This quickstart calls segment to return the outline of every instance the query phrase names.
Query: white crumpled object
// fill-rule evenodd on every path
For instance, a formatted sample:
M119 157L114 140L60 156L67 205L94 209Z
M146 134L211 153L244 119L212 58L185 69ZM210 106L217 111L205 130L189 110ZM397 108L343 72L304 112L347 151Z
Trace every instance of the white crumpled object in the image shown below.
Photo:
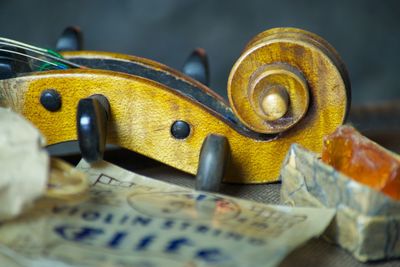
M22 210L31 204L35 199L44 194L47 186L47 182L49 174L49 157L47 153L43 148L45 141L39 131L29 122L20 115L6 108L0 108L0 204L0 221L13 218L20 214Z

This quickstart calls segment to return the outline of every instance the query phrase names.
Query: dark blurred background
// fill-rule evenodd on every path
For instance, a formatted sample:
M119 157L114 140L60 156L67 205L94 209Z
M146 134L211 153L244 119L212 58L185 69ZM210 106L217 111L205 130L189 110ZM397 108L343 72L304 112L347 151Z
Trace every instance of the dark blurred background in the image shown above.
M226 83L231 68L247 42L257 34L267 29L275 27L298 27L316 33L330 42L337 50L348 67L352 85L352 106L356 108L350 113L350 121L365 134L376 141L389 148L400 152L400 79L400 1L345 0L321 1L282 0L278 1L265 0L261 1L171 0L163 0L131 1L127 0L109 1L105 0L67 1L41 0L0 0L0 36L6 37L49 48L55 48L57 39L66 26L79 26L84 34L84 49L89 50L109 51L134 55L152 59L180 70L185 60L195 47L202 47L208 52L211 71L211 87L226 98ZM376 103L371 107L357 108L366 103ZM60 151L70 150L66 144ZM76 143L73 151L77 152Z
M0 35L26 42L50 48L54 47L58 37L65 27L71 25L78 25L84 33L85 49L125 53L149 58L179 69L194 47L204 47L209 55L211 71L211 87L226 97L226 82L231 68L247 42L257 34L266 29L284 26L298 27L317 33L329 41L339 52L349 69L353 91L353 103L400 98L400 53L400 1L350 1L346 0L326 1L302 1L296 0L264 1L164 0L130 1L126 0L110 1L103 0L75 1L64 1L44 0L30 1L0 0Z

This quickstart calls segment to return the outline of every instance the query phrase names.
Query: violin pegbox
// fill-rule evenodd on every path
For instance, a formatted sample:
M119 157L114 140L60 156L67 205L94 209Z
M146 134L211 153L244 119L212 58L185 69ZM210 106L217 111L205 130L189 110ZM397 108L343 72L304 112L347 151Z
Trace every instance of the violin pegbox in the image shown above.
M221 182L253 184L279 181L279 170L288 150L292 143L298 143L307 149L319 153L322 148L322 138L336 129L345 120L350 104L350 83L344 66L335 50L323 39L306 31L290 28L277 28L259 34L247 46L233 67L228 80L228 94L230 105L220 96L205 85L210 81L207 58L204 50L196 50L184 64L183 73L156 62L138 57L113 53L93 51L74 51L62 52L60 56L46 53L49 63L56 66L45 71L28 73L0 81L0 104L21 113L39 128L51 145L75 139L79 141L83 157L92 162L101 161L105 144L114 144L141 154L188 173L197 175L196 189L207 191L217 191ZM49 109L39 101L44 92L55 92L61 103L57 110ZM63 37L75 44L79 43L77 32L71 31ZM47 52L40 49L35 50L42 53Z

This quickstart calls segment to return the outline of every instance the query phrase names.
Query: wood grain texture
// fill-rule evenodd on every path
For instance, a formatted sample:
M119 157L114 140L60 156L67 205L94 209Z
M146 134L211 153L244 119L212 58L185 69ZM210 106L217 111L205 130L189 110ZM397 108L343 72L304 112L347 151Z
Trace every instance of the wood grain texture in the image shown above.
M76 139L76 109L78 101L95 93L102 94L108 98L111 108L111 119L109 125L108 142L124 147L142 154L184 171L194 174L197 170L199 153L204 138L211 133L221 134L228 138L232 153L224 181L239 183L253 183L272 182L277 180L281 163L291 143L297 142L314 151L320 151L322 138L325 133L333 131L336 125L323 122L330 119L329 114L323 114L322 118L315 113L289 132L282 134L274 140L268 141L255 140L238 133L208 110L198 104L177 94L172 90L151 81L138 77L106 71L94 70L77 70L56 71L38 74L2 81L0 85L0 103L4 106L9 106L22 114L34 123L46 137L49 145ZM56 112L49 112L39 102L41 91L52 87L62 95L62 108ZM181 140L174 139L170 133L170 126L176 120L186 120L191 126L191 134L187 139Z
M324 40L318 36L303 30L292 28L275 28L261 33L249 42L240 58L236 62L232 69L228 83L228 94L231 106L241 122L254 131L268 133L274 133L287 130L301 120L305 113L304 105L308 105L308 93L311 99L310 104L311 114L315 111L321 115L328 111L330 119L325 122L339 125L345 119L350 102L350 86L347 73L341 60L335 50ZM285 116L275 121L267 121L260 113L256 102L249 95L255 86L251 82L263 75L266 76L257 84L257 88L261 84L266 90L274 86L286 88L290 95L289 110ZM307 94L299 92L308 90ZM270 74L271 68L275 72ZM307 116L311 115L309 110ZM257 93L262 96L262 92ZM318 109L313 111L314 107Z
M279 31L279 36L274 35L276 30L256 37L232 69L228 89L233 109L240 114L255 112L245 97L250 76L258 67L272 63L287 64L300 71L306 80L310 96L307 113L288 130L279 133L266 141L255 139L233 128L231 123L222 119L221 115L171 88L151 80L133 75L110 71L89 69L74 69L43 72L7 80L0 81L0 105L8 106L21 113L34 123L46 137L49 145L76 139L76 108L79 100L94 94L101 94L108 98L111 109L111 117L108 129L108 142L134 151L186 172L196 174L201 145L206 136L213 133L226 136L232 152L224 181L236 183L260 183L277 181L281 164L291 144L298 143L310 150L317 152L321 152L323 136L332 132L345 120L349 105L348 79L345 72L332 49L312 34L302 33L299 39L293 38L298 29L284 30ZM161 64L142 58L102 52L82 52L64 53L67 58L82 57L114 58L146 65L171 74L194 85L206 94L222 99L207 87ZM39 102L41 91L51 88L57 90L62 96L62 108L56 112L49 112ZM180 140L174 138L170 132L171 124L177 120L187 121L191 127L191 133L186 139Z

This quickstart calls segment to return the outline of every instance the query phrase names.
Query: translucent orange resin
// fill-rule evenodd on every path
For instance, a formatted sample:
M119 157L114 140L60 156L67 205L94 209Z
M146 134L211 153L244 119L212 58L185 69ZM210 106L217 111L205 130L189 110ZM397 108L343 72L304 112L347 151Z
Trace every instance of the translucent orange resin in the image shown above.
M332 134L324 138L324 144L322 154L322 160L344 174L357 181L378 190L395 199L400 200L400 158L367 138L363 136L352 127L348 126L341 126Z

